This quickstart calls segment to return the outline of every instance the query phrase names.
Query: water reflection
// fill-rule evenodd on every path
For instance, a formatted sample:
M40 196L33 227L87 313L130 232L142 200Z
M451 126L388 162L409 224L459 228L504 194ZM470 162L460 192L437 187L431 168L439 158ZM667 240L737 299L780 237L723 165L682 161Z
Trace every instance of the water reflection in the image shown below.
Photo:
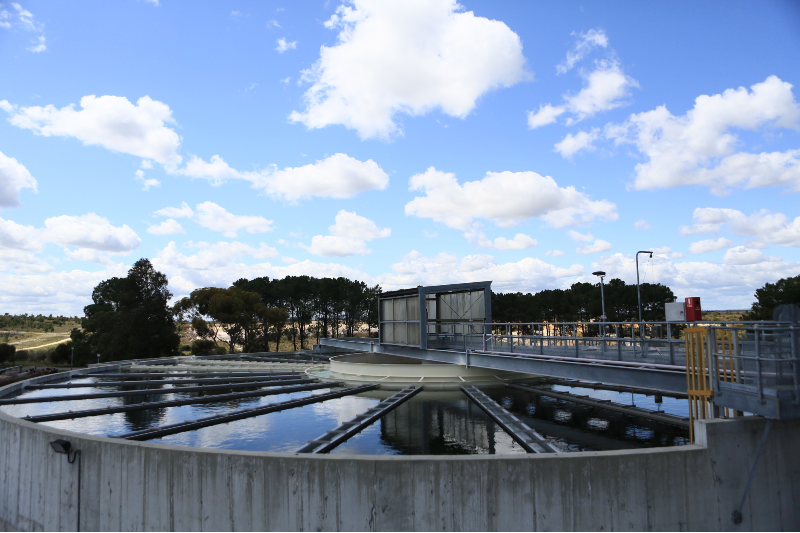
M332 451L337 454L463 455L525 453L523 449L460 391L424 391ZM681 428L540 396L523 391L500 387L483 391L530 426L568 451L606 450L687 444L688 431ZM390 395L393 391L373 391L355 396L350 396L165 437L155 442L219 448L258 451L293 451L312 439L365 411ZM45 423L53 427L99 435L116 435L288 400L329 391L329 389L229 400L203 404L160 408ZM161 386L162 394L2 406L2 411L18 416L128 405L174 399L190 399L243 390L234 384L229 389L184 393L181 385ZM557 386L557 390L584 394L621 403L634 403L641 407L686 415L686 402L664 398L664 404L656 404L651 397ZM46 389L23 392L22 397L46 397L66 394L108 392L110 388ZM118 390L140 390L143 386L131 385Z

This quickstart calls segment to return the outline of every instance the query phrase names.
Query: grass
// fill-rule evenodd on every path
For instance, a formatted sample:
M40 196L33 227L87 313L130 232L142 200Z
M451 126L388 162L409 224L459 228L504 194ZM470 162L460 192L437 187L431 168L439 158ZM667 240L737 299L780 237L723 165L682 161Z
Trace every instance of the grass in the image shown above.
M717 311L703 312L703 317L702 321L737 321L742 320L742 316L749 311L747 310L732 310L728 311Z

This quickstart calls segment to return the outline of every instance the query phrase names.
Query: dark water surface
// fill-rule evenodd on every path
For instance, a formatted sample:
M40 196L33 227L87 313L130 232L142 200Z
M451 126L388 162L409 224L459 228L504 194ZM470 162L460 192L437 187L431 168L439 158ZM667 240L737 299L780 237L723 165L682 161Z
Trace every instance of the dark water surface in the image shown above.
M435 454L500 454L525 453L521 447L460 391L424 391L331 452L335 454L377 454L400 455ZM538 432L554 440L565 451L607 450L681 445L688 443L688 431L673 426L634 418L594 408L559 401L504 387L482 389L492 398ZM362 413L390 395L392 391L373 391L168 436L152 441L170 444L253 451L291 452L313 439ZM135 431L328 392L333 389L316 390L222 402L122 413L43 423L52 427L102 436L122 434ZM204 393L181 392L179 387L162 386L166 394L0 406L3 411L16 417L205 396ZM664 397L662 404L655 404L654 397L555 385L554 389L684 416L688 413L687 401ZM92 387L72 389L49 389L26 392L19 397L44 397L114 391L119 389ZM215 390L212 395L253 389ZM74 383L96 383L95 378L82 378ZM121 390L136 390L135 386Z

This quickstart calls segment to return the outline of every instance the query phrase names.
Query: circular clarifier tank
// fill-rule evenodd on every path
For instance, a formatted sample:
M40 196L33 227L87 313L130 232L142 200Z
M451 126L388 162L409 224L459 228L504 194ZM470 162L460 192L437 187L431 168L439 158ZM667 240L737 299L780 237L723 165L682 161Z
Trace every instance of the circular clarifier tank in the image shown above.
M465 384L487 387L501 385L511 380L523 380L538 379L538 377L527 374L472 367L461 365L434 362L388 354L363 352L343 355L331 358L329 366L311 367L306 373L323 381L334 381L343 382L349 385L358 385L366 383L379 383L382 389L394 390L404 388L412 384L423 384L426 390L445 390L456 389Z

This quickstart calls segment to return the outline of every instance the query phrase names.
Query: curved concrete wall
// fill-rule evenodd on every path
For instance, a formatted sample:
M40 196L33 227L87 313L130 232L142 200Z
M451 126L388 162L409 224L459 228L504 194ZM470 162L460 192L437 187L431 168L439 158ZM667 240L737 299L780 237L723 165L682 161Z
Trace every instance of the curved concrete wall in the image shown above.
M704 422L696 427L702 445L643 450L531 456L312 456L282 453L254 453L121 441L53 429L0 413L0 530L586 530L797 530L800 526L800 460L796 451L800 429L798 422L775 422L738 527L729 518L741 497L764 423L760 418ZM57 438L67 439L82 452L80 460L68 465L66 455L55 454L48 443ZM20 384L0 389L0 397ZM47 376L34 381L49 381L60 376Z

